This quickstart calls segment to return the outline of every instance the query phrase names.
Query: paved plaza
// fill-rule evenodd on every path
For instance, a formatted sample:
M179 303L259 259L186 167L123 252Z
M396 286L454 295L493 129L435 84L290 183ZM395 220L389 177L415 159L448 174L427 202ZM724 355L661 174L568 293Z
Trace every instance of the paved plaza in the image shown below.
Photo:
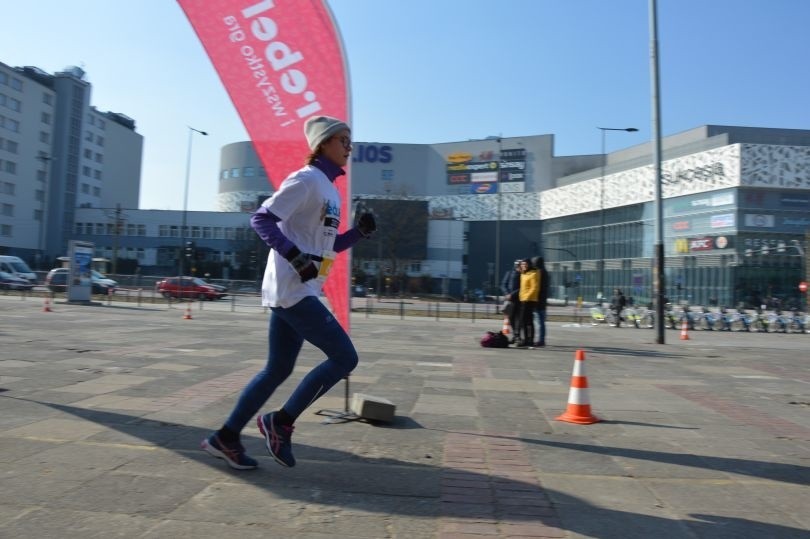
M564 538L810 538L810 335L691 332L689 341L668 329L666 345L656 345L654 331L600 327L552 320L546 349L482 349L477 342L485 331L501 329L498 322L353 314L351 332L361 358L348 390L388 399L397 406L393 424L373 424L363 421L324 425L320 409L343 410L345 386L343 381L299 419L292 443L299 464L290 470L277 465L267 453L254 422L243 433L244 444L261 465L254 471L236 471L198 449L200 440L221 425L243 386L265 362L267 316L261 308L231 312L225 303L208 303L186 320L182 306L121 304L69 305L59 300L45 313L41 298L0 297L0 538L330 538L474 539L543 537ZM567 407L576 350L584 350L592 412L604 421L589 426L554 421ZM295 384L322 356L306 344L295 372L268 404L267 409L279 406Z

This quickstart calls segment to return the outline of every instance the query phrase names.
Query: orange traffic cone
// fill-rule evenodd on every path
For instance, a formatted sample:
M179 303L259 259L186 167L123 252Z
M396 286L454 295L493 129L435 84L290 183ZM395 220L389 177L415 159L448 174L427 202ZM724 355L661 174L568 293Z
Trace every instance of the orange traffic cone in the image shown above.
M192 319L191 308L191 302L188 302L183 319L190 320Z
M588 383L584 366L585 355L583 350L577 350L576 352L567 408L563 414L554 419L558 421L563 421L580 424L592 424L602 420L592 414L589 401L588 390Z
M53 312L51 308L50 296L46 294L44 297L43 312Z
M682 327L680 336L680 340L690 340L690 338L688 334L688 323L686 318L685 316L682 323Z
M502 333L507 336L511 335L512 331L512 329L508 317L504 317L502 329L501 333Z

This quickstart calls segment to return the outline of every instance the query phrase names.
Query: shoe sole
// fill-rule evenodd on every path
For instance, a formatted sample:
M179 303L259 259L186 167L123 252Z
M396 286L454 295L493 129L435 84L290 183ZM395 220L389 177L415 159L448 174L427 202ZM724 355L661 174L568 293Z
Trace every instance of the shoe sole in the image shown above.
M260 432L263 436L265 440L265 444L269 454L270 454L277 463L285 467L292 467L285 462L275 455L271 448L271 442L270 435L273 427L267 428L264 423L264 416L260 415L257 419L257 424Z
M222 452L215 447L208 443L207 439L201 443L202 449L210 455L215 457L221 459L225 460L229 467L239 470L245 470L256 469L258 465L253 466L249 466L241 465L235 462L230 459Z

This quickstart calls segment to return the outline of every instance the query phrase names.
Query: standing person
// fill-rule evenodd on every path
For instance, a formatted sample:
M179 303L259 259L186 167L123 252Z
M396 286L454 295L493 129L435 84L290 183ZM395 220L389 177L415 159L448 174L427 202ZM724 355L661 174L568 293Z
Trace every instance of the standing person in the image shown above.
M615 326L620 327L621 318L621 314L624 309L626 305L626 299L623 293L620 289L616 288L611 302L611 308L614 312L616 317L616 321Z
M520 262L520 289L519 293L520 303L520 319L521 337L518 343L518 347L529 347L533 345L535 336L533 319L539 296L539 273L528 258Z
M270 309L267 364L246 386L231 413L221 428L203 441L202 448L211 455L223 459L234 469L254 469L258 462L249 456L240 442L240 432L278 387L292 373L304 339L323 351L327 358L307 374L280 409L257 417L257 422L270 454L281 465L291 467L295 465L291 444L294 423L303 411L355 368L358 362L358 355L348 335L319 299L323 283L329 272L336 253L349 248L363 237L368 237L377 229L372 213L363 213L354 228L338 235L341 214L340 197L334 183L344 170L352 149L350 127L342 121L325 115L307 119L304 131L311 152L304 167L288 176L276 192L251 216L251 226L270 249L262 286L262 304Z
M509 343L515 343L519 332L518 323L520 312L519 299L520 277L520 259L514 261L513 268L505 274L501 284L501 289L504 295L505 300L509 302L508 312L507 314L512 331L512 337Z
M550 284L549 272L546 270L543 257L534 257L530 260L538 271L539 285L538 300L534 315L538 325L538 339L533 346L540 347L545 346L546 330L546 321L547 307Z

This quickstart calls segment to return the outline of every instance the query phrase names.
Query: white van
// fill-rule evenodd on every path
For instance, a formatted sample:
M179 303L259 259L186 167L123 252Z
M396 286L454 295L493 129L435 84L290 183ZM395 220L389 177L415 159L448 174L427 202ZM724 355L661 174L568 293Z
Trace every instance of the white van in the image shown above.
M27 280L33 284L37 284L37 277L34 271L30 269L26 263L20 257L12 256L0 255L0 271L3 271Z

